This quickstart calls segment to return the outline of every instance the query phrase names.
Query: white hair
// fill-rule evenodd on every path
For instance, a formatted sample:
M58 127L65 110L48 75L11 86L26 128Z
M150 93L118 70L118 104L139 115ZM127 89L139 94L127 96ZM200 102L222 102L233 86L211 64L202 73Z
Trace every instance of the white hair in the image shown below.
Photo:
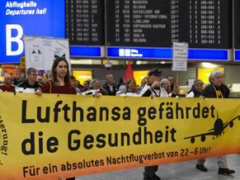
M89 87L92 88L93 88L94 83L98 81L97 79L94 79L90 81Z
M167 79L163 79L160 81L160 85L161 87L163 83L168 83L169 87L170 85L170 81Z
M216 71L212 71L210 75L209 80L211 82L213 82L214 78L216 78L216 76L220 74L223 75L225 74L223 72L219 70L214 70Z

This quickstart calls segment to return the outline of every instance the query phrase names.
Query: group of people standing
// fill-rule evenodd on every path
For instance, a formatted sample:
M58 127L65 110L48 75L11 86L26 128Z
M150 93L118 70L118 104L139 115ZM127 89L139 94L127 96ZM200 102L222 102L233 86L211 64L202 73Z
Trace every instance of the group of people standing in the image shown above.
M224 83L224 73L218 70L212 72L209 78L209 80L210 84L203 89L203 82L200 80L195 80L193 85L190 91L188 92L187 97L190 98L200 98L198 97L207 98L228 98L230 94L230 90L229 89ZM148 85L146 92L145 90L142 95L145 96L150 96L169 97L173 97L177 94L171 94L167 92L165 92L161 84L161 82L167 83L163 86L170 87L166 85L168 84L167 80L164 79L160 81L160 73L157 73L157 71L153 71L149 73L150 83L149 87ZM219 165L218 174L221 175L226 175L228 176L233 174L236 172L233 170L229 169L226 156L220 156L222 157L218 157L218 167ZM158 169L158 166L151 166L149 167L145 167L144 176L144 180L160 180L161 178L155 174ZM205 165L205 159L199 159L196 165L196 169L197 169L203 172L207 172L208 170L206 166ZM160 92L154 88L159 87L161 88L157 88L162 92Z
M148 97L177 97L179 92L178 86L172 75L161 79L161 73L157 68L148 73L148 78L144 78L140 87L137 86L135 80L133 79L128 80L125 84L119 85L119 88L115 84L113 74L108 74L106 77L106 83L102 86L99 80L95 79L89 82L85 82L84 86L80 87L75 83L75 78L70 76L69 65L65 58L58 57L54 61L51 72L51 79L42 84L36 81L36 70L30 67L27 71L27 79L19 84L16 88L29 88L34 89L34 91L37 95L41 95L43 93L68 94L97 95L96 96L106 95L115 96L125 96ZM193 85L187 96L189 98L205 97L208 98L229 98L230 91L226 85L224 85L224 74L220 71L213 71L210 76L210 84L203 90L203 82L199 80L196 80ZM218 163L219 167L218 174L223 175L230 175L236 172L228 168L226 156L220 156ZM144 167L144 180L160 180L161 178L155 174L158 169L158 166ZM5 76L4 86L0 86L1 91L6 91L13 92L17 90L11 83L11 77L8 75ZM201 159L197 161L196 168L201 171L205 172L208 170L205 165L205 159ZM69 178L66 180L72 180L76 178Z

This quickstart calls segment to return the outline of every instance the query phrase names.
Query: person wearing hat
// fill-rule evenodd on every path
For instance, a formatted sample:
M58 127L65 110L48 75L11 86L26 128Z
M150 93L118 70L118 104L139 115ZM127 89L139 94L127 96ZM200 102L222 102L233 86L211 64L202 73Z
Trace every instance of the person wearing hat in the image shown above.
M230 94L230 90L229 89L224 83L224 74L222 71L216 70L211 73L209 78L210 84L204 89L202 93L203 97L210 98L228 98ZM218 173L219 175L223 175L227 176L231 175L235 173L235 171L228 168L228 164L227 161L226 156L220 156L222 157L218 157L218 167L219 165ZM196 167L198 170L205 172L209 171L208 170L204 165L205 161L205 159L200 159L197 164Z
M140 96L147 97L156 97L154 96L160 97L161 93L160 88L160 81L161 71L158 70L160 69L152 69L148 74L149 80L149 84L146 84L142 90L141 89ZM161 180L161 178L160 177L156 175L156 171L158 170L158 166L149 166L144 168L144 174L143 172L144 178L144 180Z
M160 69L155 69L151 70L148 74L148 84L146 84L143 88L140 93L140 96L146 97L155 96L161 97L160 96L160 81L161 71L158 70Z
M40 84L37 81L37 70L34 68L31 67L27 69L27 79L17 85L17 87L23 89L23 93L24 92L28 90L28 92L32 91L35 92L40 88Z

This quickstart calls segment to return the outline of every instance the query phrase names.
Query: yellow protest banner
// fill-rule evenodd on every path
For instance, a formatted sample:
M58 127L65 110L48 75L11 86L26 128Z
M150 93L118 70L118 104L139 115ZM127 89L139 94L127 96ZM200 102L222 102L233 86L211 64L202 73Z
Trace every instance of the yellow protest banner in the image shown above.
M152 165L157 165L197 159L204 157L211 157L229 154L240 154L240 101L235 99L218 100L214 99L154 98L114 97L102 97L96 98L88 96L62 95L47 95L37 96L33 94L19 94L1 93L0 99L0 178L6 180L37 180L41 179L54 180L70 177Z

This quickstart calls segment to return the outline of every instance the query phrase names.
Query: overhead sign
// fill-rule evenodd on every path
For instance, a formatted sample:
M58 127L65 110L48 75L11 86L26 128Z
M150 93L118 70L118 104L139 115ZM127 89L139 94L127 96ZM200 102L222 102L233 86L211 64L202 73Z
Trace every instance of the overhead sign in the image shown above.
M171 60L173 58L172 53L172 48L147 48L127 47L108 47L107 50L107 56L110 58L119 58L146 59L167 59ZM228 61L229 57L228 50L210 49L189 49L188 55L188 59L191 60L195 60L214 61Z
M233 0L233 4L234 10L233 9L234 15L233 21L234 20L233 22L234 24L233 28L234 26L234 36L233 41L235 50L236 49L238 49L238 55L237 60L240 60L239 54L240 52L239 53L240 45L240 0Z
M0 11L0 59L0 63L20 63L20 57L24 55L24 47L23 36L26 35L48 37L65 38L65 11L64 0L14 0L1 0L0 3L1 10Z
M103 52L103 47L97 46L70 46L70 53L71 57L90 57L99 58L104 56Z
M237 50L234 50L235 57L234 60L236 61L240 61L240 50L239 49L235 49Z
M171 59L172 57L172 49L170 48L144 48L126 47L108 47L107 50L107 56L113 58L139 58L139 59L143 58L160 59Z

